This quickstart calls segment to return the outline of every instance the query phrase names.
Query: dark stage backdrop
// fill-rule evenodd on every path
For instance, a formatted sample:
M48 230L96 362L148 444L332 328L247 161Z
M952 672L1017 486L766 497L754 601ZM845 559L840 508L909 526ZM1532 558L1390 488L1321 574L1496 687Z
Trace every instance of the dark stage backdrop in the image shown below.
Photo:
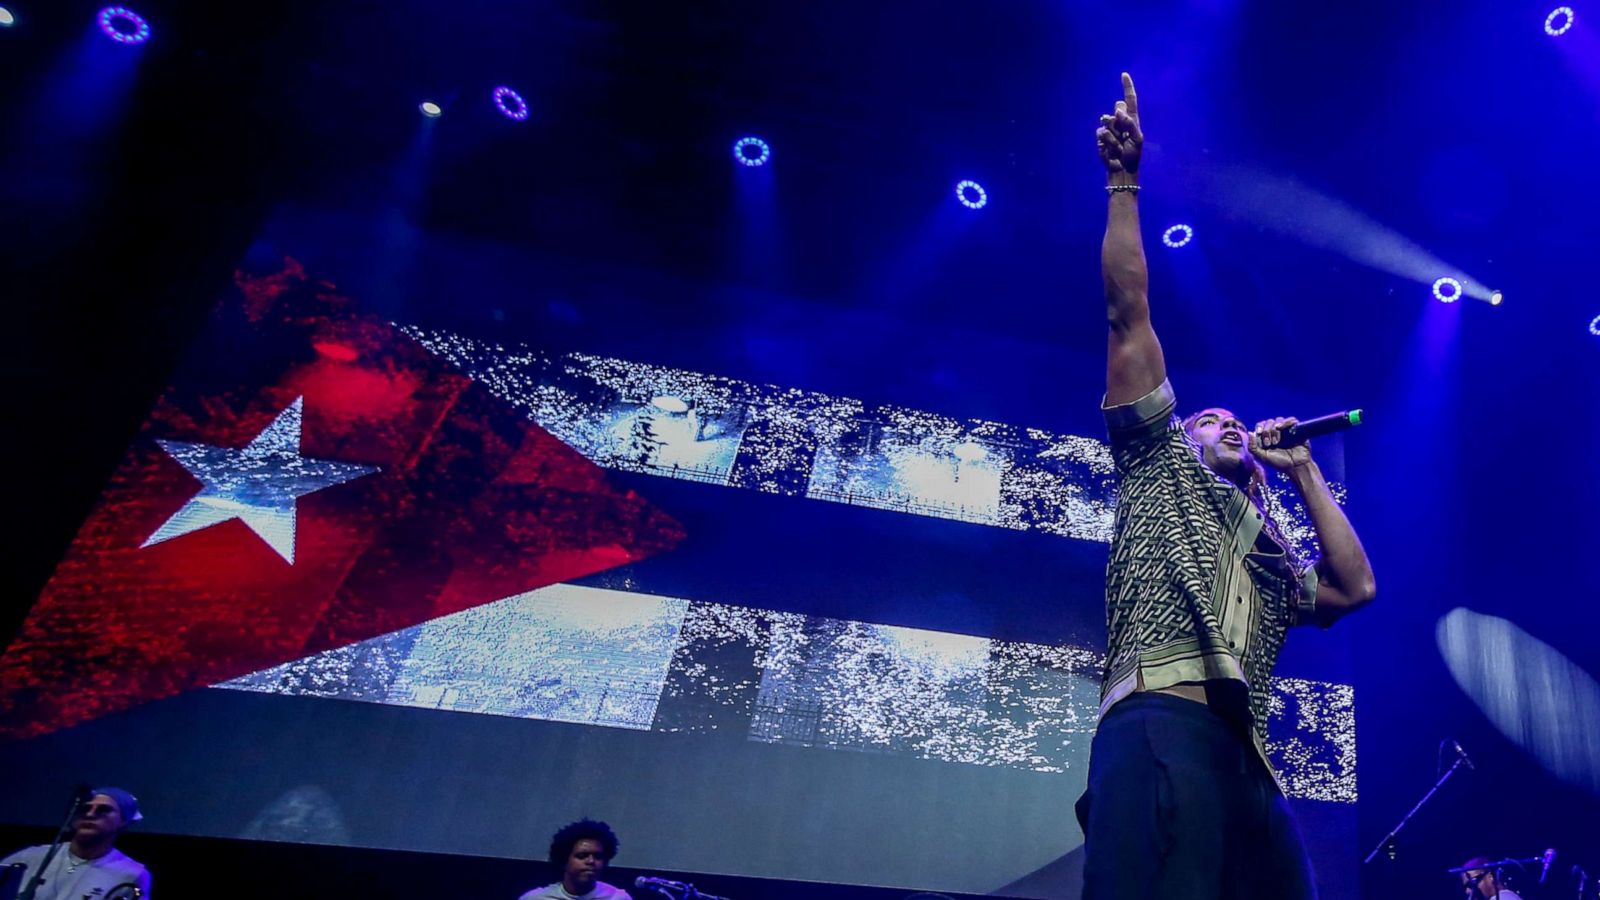
M145 425L0 665L0 768L30 777L0 797L0 819L43 822L64 786L84 779L128 784L142 796L161 832L540 859L552 830L583 814L613 823L628 866L1031 897L1076 896L1082 838L1071 809L1083 786L1104 646L1103 569L1114 499L1110 459L1097 431L978 419L943 398L824 393L807 384L769 384L686 366L685 323L614 322L622 338L606 347L546 346L537 332L459 310L492 310L529 280L572 278L560 260L537 260L498 280L493 248L415 239L431 261L404 305L363 302L365 248L322 216L285 213L256 248ZM1278 680L1270 748L1306 829L1327 897L1354 897L1356 740L1349 657L1337 630L1293 635ZM661 276L616 267L588 289L650 308ZM1098 384L1062 387L1064 401L1093 411ZM1337 441L1320 454L1342 483Z

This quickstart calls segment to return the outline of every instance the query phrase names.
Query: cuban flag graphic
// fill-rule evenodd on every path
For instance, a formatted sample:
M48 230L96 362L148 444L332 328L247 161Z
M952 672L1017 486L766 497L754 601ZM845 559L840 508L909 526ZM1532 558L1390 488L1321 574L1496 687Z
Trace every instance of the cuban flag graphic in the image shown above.
M312 279L290 259L267 276L240 276L136 439L0 663L0 737L33 737L166 697L662 553L684 539L681 525L637 493L614 485L605 472L386 321L362 314L330 284Z

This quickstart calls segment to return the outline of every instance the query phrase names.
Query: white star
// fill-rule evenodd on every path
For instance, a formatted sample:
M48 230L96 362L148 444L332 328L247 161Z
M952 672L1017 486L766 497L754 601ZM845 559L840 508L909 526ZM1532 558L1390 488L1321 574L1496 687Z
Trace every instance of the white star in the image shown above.
M242 450L169 440L156 441L169 455L203 483L203 488L141 544L142 548L235 518L250 528L289 563L294 564L297 497L378 471L378 467L303 457L299 453L303 398L297 398Z

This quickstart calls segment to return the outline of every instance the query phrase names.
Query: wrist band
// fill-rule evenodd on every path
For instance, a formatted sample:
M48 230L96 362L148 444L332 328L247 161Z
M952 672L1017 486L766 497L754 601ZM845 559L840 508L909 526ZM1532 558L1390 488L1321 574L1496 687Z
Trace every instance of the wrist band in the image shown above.
M1140 185L1136 184L1115 184L1113 185L1107 185L1106 189L1108 193L1114 194L1122 192L1127 192L1137 194L1140 190Z

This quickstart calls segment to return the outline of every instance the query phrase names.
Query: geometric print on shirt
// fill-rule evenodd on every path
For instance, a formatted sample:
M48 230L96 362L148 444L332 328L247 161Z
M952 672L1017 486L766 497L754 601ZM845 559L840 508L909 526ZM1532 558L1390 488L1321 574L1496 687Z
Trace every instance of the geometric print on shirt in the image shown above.
M1176 401L1169 382L1130 404L1104 408L1120 482L1106 582L1108 651L1100 714L1133 691L1161 689L1180 683L1217 681L1235 685L1245 698L1236 710L1219 710L1247 720L1258 753L1267 764L1264 742L1272 673L1290 626L1313 618L1317 579L1312 565L1294 566L1283 548L1265 534L1262 514L1243 491L1204 466L1199 448L1175 416Z

